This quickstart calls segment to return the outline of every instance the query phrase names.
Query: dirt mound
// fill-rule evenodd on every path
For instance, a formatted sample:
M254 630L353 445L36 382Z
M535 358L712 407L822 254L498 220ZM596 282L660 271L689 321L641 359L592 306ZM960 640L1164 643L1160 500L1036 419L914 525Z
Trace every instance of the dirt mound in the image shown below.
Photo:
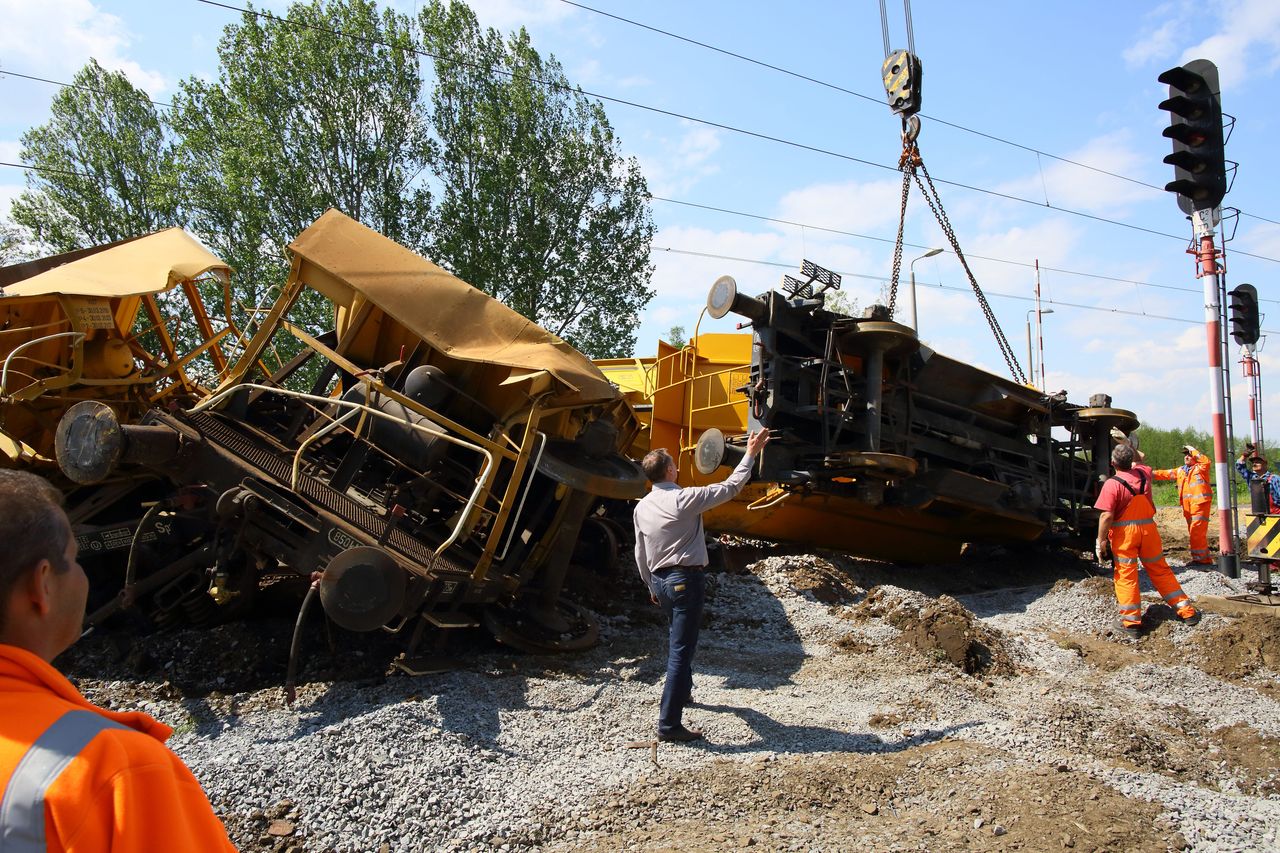
M955 599L945 595L933 600L916 593L905 593L895 588L876 587L870 591L857 610L859 616L881 618L903 632L897 642L917 651L930 661L951 663L969 675L1012 675L1016 670L1012 656L1006 648L1004 635L998 630L985 626L967 609Z
M789 557L779 568L795 591L827 605L851 604L862 591L857 583L847 571L827 560L817 556Z
M1239 679L1253 674L1262 669L1280 673L1280 619L1264 614L1248 614L1198 638L1197 643L1201 666L1210 674L1229 679Z
M1159 820L1160 805L1126 798L1080 771L1019 764L1013 755L963 742L947 741L887 753L759 758L751 762L718 761L700 770L661 769L595 808L583 821L593 838L579 837L573 847L580 850L833 849L962 849L980 851L1037 849L1159 851L1184 848L1186 842Z

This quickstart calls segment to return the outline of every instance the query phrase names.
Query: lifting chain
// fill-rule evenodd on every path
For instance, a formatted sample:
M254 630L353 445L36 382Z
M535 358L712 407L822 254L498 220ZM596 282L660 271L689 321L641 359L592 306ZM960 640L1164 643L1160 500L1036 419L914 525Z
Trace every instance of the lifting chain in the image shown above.
M888 301L889 315L893 318L900 275L905 219L911 181L914 180L964 270L1013 378L1021 384L1027 384L1027 379L983 292L969 266L932 180L920 154L917 141L920 128L918 116L903 119L903 150L898 167L903 176L899 222L895 245Z

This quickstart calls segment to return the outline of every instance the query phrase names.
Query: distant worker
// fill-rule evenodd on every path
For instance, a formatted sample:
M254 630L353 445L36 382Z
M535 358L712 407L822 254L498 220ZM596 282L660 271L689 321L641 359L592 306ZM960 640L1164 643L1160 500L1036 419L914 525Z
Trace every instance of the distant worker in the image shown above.
M1258 479L1266 484L1270 514L1280 514L1280 477L1268 471L1268 460L1257 453L1257 449L1253 442L1245 443L1245 450L1240 456L1236 463L1236 470L1247 484ZM1247 456L1249 467L1245 468Z
M745 455L727 479L712 485L681 488L676 482L678 474L676 463L665 449L651 450L642 461L642 468L653 485L649 493L637 503L634 513L636 566L654 601L661 605L670 620L668 662L658 724L659 741L687 742L703 738L701 731L683 726L683 710L691 700L693 659L696 652L705 592L704 570L709 562L701 513L732 500L748 482L755 457L771 438L768 428L749 435Z
M1178 497L1189 531L1190 565L1214 565L1209 555L1208 531L1213 495L1209 479L1211 459L1189 444L1182 448L1185 464L1177 468L1155 470L1151 473L1156 481L1177 480Z
M1162 543L1154 519L1155 512L1151 494L1152 471L1148 466L1134 462L1134 449L1125 443L1112 449L1111 460L1117 472L1104 483L1094 507L1102 511L1098 526L1097 553L1100 562L1110 557L1114 563L1114 586L1119 609L1119 626L1126 635L1136 638L1141 636L1142 612L1138 572L1140 563L1156 589L1182 622L1189 625L1199 624L1201 616L1179 584L1163 555Z
M77 560L77 544L61 505L61 496L46 480L29 473L0 469L0 635L0 850L11 851L235 851L194 775L163 743L173 730L140 712L116 712L91 705L50 662L81 636L89 582Z

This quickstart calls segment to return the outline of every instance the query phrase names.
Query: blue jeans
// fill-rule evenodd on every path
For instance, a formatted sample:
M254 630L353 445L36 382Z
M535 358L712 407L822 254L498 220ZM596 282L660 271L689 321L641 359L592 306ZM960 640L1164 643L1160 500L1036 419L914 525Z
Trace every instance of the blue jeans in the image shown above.
M697 646L705 592L705 574L700 570L673 568L654 575L657 597L670 621L667 674L662 698L658 729L661 734L668 734L682 728L682 712L689 700L692 688L692 665Z

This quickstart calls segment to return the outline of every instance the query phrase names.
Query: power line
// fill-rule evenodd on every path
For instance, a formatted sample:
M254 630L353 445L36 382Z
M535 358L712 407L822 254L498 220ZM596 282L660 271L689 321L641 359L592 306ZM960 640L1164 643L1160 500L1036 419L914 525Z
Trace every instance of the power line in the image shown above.
M1204 321L1117 308L1110 308L1042 298L1041 303L1048 306L1069 308L1168 321L1191 325L1203 325ZM651 247L651 253L667 253L793 270L795 265L780 262L740 257L668 247ZM971 288L950 285L921 282L919 286L968 294L972 293ZM1035 297L983 289L985 293L1002 298L1034 303ZM832 270L843 277L865 279L888 284L886 277ZM1274 330L1263 330L1267 334L1278 333Z
M894 239L772 217L721 207L655 196L650 196L652 200L763 221L811 230L891 244L895 243ZM1172 291L1199 294L1199 289L1160 284L1042 265L1040 270L1075 276ZM965 257L1034 269L1035 264L1027 262L981 255L966 252ZM931 248L925 245L904 242L905 246L922 249ZM1280 304L1280 299L1263 300Z
M651 200L795 227L890 244L895 243L893 239L746 212L728 208L650 195ZM1040 269L1044 271L1163 290L1194 294L1201 293L1197 289L1155 283L1042 265ZM80 172L56 167L0 161L0 166L50 172L96 181L95 176ZM1034 264L1023 261L966 253L969 258L1033 269ZM922 244L904 243L904 245L922 249L930 248ZM876 276L851 274L856 277L885 280ZM1260 299L1258 301L1280 304L1280 299ZM155 179L147 179L143 182L152 187L156 184ZM165 186L178 186L179 182L165 182ZM779 262L778 266L789 267Z
M872 96L817 78L760 60L720 47L580 3L575 0L560 0L565 4L670 38L680 41L845 94L882 106L886 105L884 97ZM1003 137L943 119L921 111L920 116L943 125L1035 154L1147 188L1163 192L1164 188L1145 181L1050 153ZM1255 214L1241 212L1240 214L1279 226L1280 222ZM887 26L882 15L882 27Z
M530 82L552 89L561 89L605 101L742 135L897 173L897 167L879 163L832 150L714 121L542 79L529 78ZM485 70L505 76L513 76L511 72L496 68L445 58L424 50L407 48L357 34L281 17L264 11L240 7L212 0L195 0L203 4L271 20L296 29L307 29L395 50L407 50L430 59ZM1095 221L1184 242L1188 238L1075 210L940 178L933 178L934 182L1004 199L1048 209ZM1276 263L1280 260L1238 251L1236 254Z
M97 94L110 94L105 90L74 83L68 83L32 75L24 74L5 69L0 69L0 77L11 76L29 80L41 82L66 88L71 88ZM157 106L172 110L173 104L156 101L143 93L141 98Z

